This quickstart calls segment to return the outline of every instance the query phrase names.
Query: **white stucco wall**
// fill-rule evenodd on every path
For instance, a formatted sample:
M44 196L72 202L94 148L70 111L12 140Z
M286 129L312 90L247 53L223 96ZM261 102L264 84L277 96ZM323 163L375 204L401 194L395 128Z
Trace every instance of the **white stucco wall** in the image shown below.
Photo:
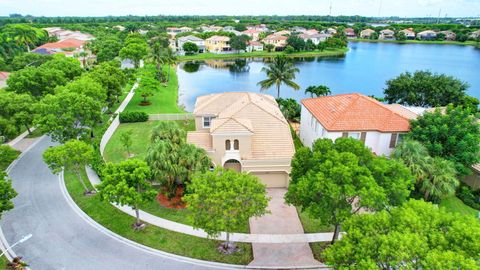
M334 140L342 136L344 132L330 132L324 129L324 128L314 117L312 122L312 116L310 112L302 105L300 127L300 139L305 146L310 147L313 145L313 142L320 138L328 138ZM365 145L369 148L377 155L382 155L389 156L394 148L390 148L391 133L383 133L375 131L366 131ZM318 125L317 130L315 130L315 125ZM355 132L354 130L349 132Z

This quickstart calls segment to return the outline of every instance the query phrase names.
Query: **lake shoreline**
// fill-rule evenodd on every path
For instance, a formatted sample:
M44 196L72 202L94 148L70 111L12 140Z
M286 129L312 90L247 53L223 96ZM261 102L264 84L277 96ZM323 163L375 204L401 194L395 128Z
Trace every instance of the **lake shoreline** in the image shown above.
M478 48L480 48L480 46L477 45L475 41L468 41L464 42L454 41L436 41L414 40L407 40L403 41L395 40L377 40L365 39L361 39L357 38L359 39L350 39L347 41L354 43L359 43L363 42L368 43L379 43L400 44L417 44L438 45L447 45L468 46L472 46Z

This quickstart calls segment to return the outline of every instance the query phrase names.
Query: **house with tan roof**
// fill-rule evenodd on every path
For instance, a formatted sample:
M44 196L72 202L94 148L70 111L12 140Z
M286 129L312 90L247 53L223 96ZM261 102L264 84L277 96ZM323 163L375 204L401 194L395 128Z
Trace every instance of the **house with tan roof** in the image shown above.
M380 31L379 39L382 40L395 40L395 32L393 30L387 29L385 29Z
M228 92L224 93L214 94L197 97L194 110L196 131L188 132L186 141L206 150L214 165L252 174L259 177L268 187L288 187L291 160L295 151L288 123L282 114L274 98L269 95L245 92Z
M255 29L248 29L242 32L241 33L248 36L253 40L251 41L258 41L259 39L259 35L264 31L262 31Z
M372 34L376 33L375 32L375 30L369 29L365 29L360 32L360 38L367 39L371 38Z
M420 111L411 110L405 107L395 104L391 105L385 105L374 99L358 93L344 94L306 99L302 100L300 131L300 138L305 146L311 147L314 141L320 138L328 138L334 140L340 137L350 137L363 141L375 154L389 156L394 147L401 141L404 134L408 133L410 129L410 120L416 118L420 113Z
M92 54L90 50L85 49L84 45L88 41L75 39L74 38L70 38L56 42L50 43L46 43L32 50L32 53L47 55L56 54L62 54L68 57L72 57L77 58L84 66L88 60L89 63L95 59L95 55Z
M413 28L406 28L408 29L404 29L398 32L402 32L404 33L406 38L411 40L415 39L416 35L414 31L413 32Z
M280 50L287 46L287 41L288 37L284 36L274 35L273 34L268 36L261 41L266 44L273 44L276 50Z
M225 36L219 36L215 35L211 37L206 39L205 42L206 49L210 52L214 53L218 53L227 52L231 51L230 42L230 38Z

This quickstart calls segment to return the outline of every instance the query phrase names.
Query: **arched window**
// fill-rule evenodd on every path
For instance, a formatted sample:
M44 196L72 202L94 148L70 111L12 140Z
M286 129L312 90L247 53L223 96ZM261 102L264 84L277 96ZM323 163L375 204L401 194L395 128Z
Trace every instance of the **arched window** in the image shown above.
M231 150L231 141L230 140L226 140L225 145L225 149L227 150Z
M239 142L236 138L234 141L234 150L239 150Z

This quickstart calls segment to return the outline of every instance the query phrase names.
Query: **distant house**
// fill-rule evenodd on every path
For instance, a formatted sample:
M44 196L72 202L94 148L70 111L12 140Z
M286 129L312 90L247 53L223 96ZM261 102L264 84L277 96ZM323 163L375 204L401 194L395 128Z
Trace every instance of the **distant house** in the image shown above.
M410 40L411 40L415 39L416 35L414 31L413 32L413 28L409 28L399 31L400 32L404 33L406 38Z
M472 39L476 39L480 37L480 30L478 30L473 32L468 36Z
M262 40L265 44L270 44L274 45L276 51L277 50L282 50L287 45L287 41L288 37L279 35L270 35L268 36Z
M60 41L62 41L68 39L73 39L85 41L93 40L95 38L93 35L85 33L79 32L81 31L76 31L66 30L59 27L49 27L43 29L48 32L49 37L55 37Z
M360 38L366 39L370 39L372 35L373 33L374 35L375 31L371 29L365 29L360 32Z
M278 31L274 33L274 35L281 36L286 36L291 35L291 31L287 30L280 30L282 31Z
M239 36L243 35L243 33L239 31L235 30L223 30L226 32L233 33L234 35Z
M10 74L9 72L0 72L0 89L6 87L7 85L7 80Z
M255 25L251 26L251 25L246 27L248 31L249 30L257 30L261 32L267 32L269 31L268 27L264 24L258 24L260 25Z
M242 32L242 34L244 34L250 37L253 41L257 41L259 40L259 36L262 31L255 29L248 29Z
M255 41L249 41L247 46L246 49L247 52L259 51L263 51L264 49L263 44L261 42Z
M315 29L309 29L307 30L303 33L310 35L320 34L319 33L319 31Z
M187 142L205 150L211 159L214 166L221 167L241 172L245 172L258 177L267 187L284 188L288 186L291 167L290 163L295 151L289 125L281 112L275 99L269 95L245 92L229 92L199 96L196 101L193 113L195 117L195 130L187 133Z
M196 44L199 49L198 52L200 53L204 53L206 48L205 42L206 41L202 39L195 36L189 35L190 36L181 37L177 39L178 52L181 54L184 54L183 47L184 44L188 42L190 42Z
M224 28L223 26L223 31L228 31L226 32L231 31L235 30L235 27L231 26L225 26Z
M444 34L445 36L445 40L450 41L455 41L456 39L456 33L452 32L454 31L446 30L448 31L441 31L437 34Z
M325 41L327 38L331 37L330 35L326 34L300 34L299 37L306 42L309 40L311 40L313 44L317 45L321 42Z
M230 38L225 36L219 36L215 35L205 40L205 44L206 48L209 52L216 53L220 53L227 52L231 51L230 42Z
M354 29L350 28L346 28L345 30L344 28L344 33L347 38L356 38L356 35Z
M44 44L32 50L32 53L41 54L43 55L62 54L68 57L73 57L79 59L83 66L88 61L93 61L96 57L89 51L84 48L86 41L71 38L56 42Z
M311 147L314 141L320 138L328 138L334 140L340 137L349 137L363 141L375 154L389 156L394 147L402 140L405 134L409 132L410 128L410 120L417 117L418 113L405 107L396 104L392 105L385 105L374 99L360 94L355 93L353 94L345 94L306 99L302 100L300 131L300 138L305 146Z
M175 35L179 33L191 32L193 29L189 27L184 27L186 26L178 28L176 27L167 27L166 29L167 33L172 34L170 35Z
M223 29L223 27L212 25L210 26L201 26L200 29L204 32L215 32L222 31Z
M126 28L125 27L120 25L115 25L117 26L113 26L112 28L120 31L124 31Z
M380 31L379 38L381 40L395 40L395 32L389 29L385 29Z
M333 35L337 34L337 30L333 28L329 28L325 30L324 33L328 34Z
M300 33L304 33L308 30L307 29L303 27L296 26L291 28L292 32Z
M426 30L426 31L419 32L417 35L417 38L421 40L432 40L436 38L437 37L437 33L434 31L430 30Z

